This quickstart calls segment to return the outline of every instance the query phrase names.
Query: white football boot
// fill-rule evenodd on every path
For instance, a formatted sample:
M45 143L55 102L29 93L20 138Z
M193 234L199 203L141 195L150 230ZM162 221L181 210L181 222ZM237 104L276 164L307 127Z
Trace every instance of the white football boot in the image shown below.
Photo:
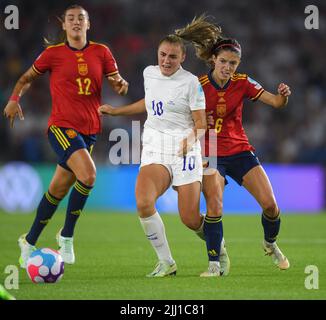
M275 265L278 266L279 269L284 270L288 269L290 266L290 264L288 260L281 251L277 245L276 242L272 243L269 243L264 240L263 241L263 248L265 252L265 255L271 256L272 259Z
M27 242L26 237L27 234L24 234L20 236L18 240L18 244L21 250L21 254L19 260L20 267L25 269L27 266L27 261L32 252L36 250L36 247L32 245Z
M58 244L59 248L59 250L58 250L61 255L63 259L64 263L70 264L74 264L75 262L75 257L73 245L73 237L65 237L61 236L61 230L63 229L60 229L56 236L56 240Z
M208 270L200 274L200 277L217 277L221 276L221 271L220 262L216 261L209 261L209 263Z
M156 265L154 270L151 273L146 275L146 277L150 277L151 278L156 277L160 277L158 278L169 276L176 275L177 271L177 267L176 263L173 263L171 266L168 262L164 261L159 261Z
M225 242L224 238L223 237L221 244L220 254L219 258L220 264L220 268L221 276L226 276L229 274L230 268L230 260L226 249Z

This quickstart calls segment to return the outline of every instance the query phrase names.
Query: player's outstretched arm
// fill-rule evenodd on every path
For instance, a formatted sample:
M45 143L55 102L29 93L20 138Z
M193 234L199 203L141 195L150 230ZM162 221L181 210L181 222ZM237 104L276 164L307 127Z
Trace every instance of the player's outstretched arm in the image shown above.
M288 98L291 94L291 91L289 86L283 83L280 83L278 87L278 93L279 94L275 95L267 91L264 91L258 100L263 102L264 103L272 106L275 108L280 108L286 106L288 102Z
M145 103L145 99L144 98L142 99L129 105L118 107L115 108L108 104L101 105L98 109L98 113L101 115L122 116L125 116L137 114L142 113L146 111Z
M4 109L4 116L8 118L9 118L11 128L13 127L15 118L18 114L18 116L20 120L24 120L23 112L19 103L20 98L22 97L29 88L32 82L38 75L31 67L30 69L21 76L17 82L14 88L11 96L5 108Z
M112 87L114 91L120 95L126 95L128 91L129 85L129 83L121 77L122 76L118 73L117 75L111 76L107 78L111 87Z

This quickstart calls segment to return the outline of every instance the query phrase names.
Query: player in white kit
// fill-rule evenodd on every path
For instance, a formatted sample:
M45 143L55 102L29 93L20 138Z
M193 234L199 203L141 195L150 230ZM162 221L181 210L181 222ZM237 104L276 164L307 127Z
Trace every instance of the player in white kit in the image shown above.
M99 108L99 114L120 115L131 115L147 111L147 119L144 125L143 140L143 146L140 169L136 184L136 197L137 207L141 224L148 239L151 243L159 260L153 272L146 276L151 277L162 277L176 274L177 266L172 256L166 236L163 222L155 207L156 200L172 185L178 194L178 207L181 220L189 228L198 232L202 226L203 220L199 210L199 206L202 176L203 172L202 166L201 151L199 139L204 135L206 128L205 97L198 78L191 73L183 69L181 65L185 59L185 46L181 38L175 35L168 35L160 43L158 49L158 66L147 66L144 71L144 78L145 98L130 105L114 108L109 105L104 105Z

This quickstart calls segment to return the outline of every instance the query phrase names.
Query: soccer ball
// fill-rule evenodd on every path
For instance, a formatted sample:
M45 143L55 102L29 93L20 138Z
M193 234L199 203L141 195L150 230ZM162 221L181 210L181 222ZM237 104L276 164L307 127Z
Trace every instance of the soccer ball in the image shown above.
M43 248L34 251L30 256L27 261L27 266L26 270L29 277L34 283L54 283L60 281L63 275L64 271L64 263L62 257L59 252L50 248Z

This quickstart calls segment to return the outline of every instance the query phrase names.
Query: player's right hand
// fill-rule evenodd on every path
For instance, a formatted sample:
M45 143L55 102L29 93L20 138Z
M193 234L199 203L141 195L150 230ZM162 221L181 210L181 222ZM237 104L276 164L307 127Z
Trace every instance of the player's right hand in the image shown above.
M115 107L114 109L111 105L107 104L103 104L105 105L101 105L98 109L98 111L99 115L103 115L105 114L113 116L115 115Z
M17 114L20 120L24 120L24 118L22 110L18 102L14 101L9 101L4 110L4 116L10 119L10 127L13 128L14 124L15 116L16 118Z

